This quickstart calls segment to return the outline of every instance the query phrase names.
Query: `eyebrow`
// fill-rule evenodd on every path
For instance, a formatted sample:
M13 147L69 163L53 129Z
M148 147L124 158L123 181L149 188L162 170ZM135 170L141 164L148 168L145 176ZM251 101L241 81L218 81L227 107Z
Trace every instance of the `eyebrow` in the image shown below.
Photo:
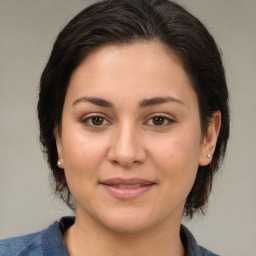
M154 98L145 99L140 102L139 105L140 108L148 107L162 104L170 102L175 102L180 104L185 105L181 100L171 97L152 97ZM110 102L101 98L93 97L81 97L74 101L72 105L76 105L79 103L84 102L88 102L98 106L104 107L113 108L114 104Z
M179 104L186 105L181 100L171 97L153 97L155 98L145 99L144 100L140 102L139 106L142 108L142 107L146 107L158 105L165 103L172 102L181 103Z
M74 101L72 105L74 106L75 105L81 102L89 102L95 105L105 107L109 107L109 108L113 107L113 104L110 102L101 98L93 97L81 97Z

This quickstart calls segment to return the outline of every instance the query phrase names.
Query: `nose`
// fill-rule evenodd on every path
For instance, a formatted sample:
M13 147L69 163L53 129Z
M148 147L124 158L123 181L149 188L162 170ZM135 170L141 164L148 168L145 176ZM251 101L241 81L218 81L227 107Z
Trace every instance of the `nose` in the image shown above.
M114 131L111 137L111 145L108 152L108 160L114 164L119 165L125 168L130 168L135 165L138 165L144 162L146 158L146 152L143 146L142 140L140 134L134 126L128 124L124 124L118 128Z

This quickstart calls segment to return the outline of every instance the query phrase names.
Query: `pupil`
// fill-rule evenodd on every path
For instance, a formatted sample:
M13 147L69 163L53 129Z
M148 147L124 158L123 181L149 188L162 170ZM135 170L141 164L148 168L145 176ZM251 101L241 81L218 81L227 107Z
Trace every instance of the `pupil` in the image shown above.
M153 119L153 123L156 125L162 125L164 122L164 118L162 117L154 117Z
M92 123L95 125L101 125L103 122L103 118L99 117L93 117L92 119Z

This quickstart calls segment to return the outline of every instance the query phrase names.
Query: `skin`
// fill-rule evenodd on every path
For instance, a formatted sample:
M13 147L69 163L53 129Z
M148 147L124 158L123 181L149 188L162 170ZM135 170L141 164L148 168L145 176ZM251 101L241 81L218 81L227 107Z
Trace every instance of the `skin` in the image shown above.
M219 111L214 114L206 135L202 138L197 98L190 81L179 60L165 50L162 45L156 42L140 42L132 44L104 46L90 54L78 67L72 75L64 104L61 129L55 130L58 153L71 192L76 201L76 222L63 236L70 255L104 255L175 255L180 256L185 254L179 235L180 224L186 198L193 185L199 165L208 165L211 160L206 156L214 153L221 117ZM137 198L129 200L120 200L110 195L99 182L114 177L130 178L135 177L152 181L156 184L147 192ZM172 100L162 103L140 106L144 99L172 97ZM84 97L96 97L109 102L112 106L99 106L82 98ZM91 118L92 114L101 117L102 119ZM161 119L153 118L155 115Z

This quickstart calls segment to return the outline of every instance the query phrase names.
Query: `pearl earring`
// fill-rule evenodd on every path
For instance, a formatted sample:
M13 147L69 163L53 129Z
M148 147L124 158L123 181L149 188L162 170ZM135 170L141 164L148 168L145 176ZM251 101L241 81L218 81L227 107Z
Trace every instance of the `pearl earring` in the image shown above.
M60 160L57 161L57 165L59 168L61 164L62 164Z
M211 158L211 154L207 154L207 157L210 158Z

